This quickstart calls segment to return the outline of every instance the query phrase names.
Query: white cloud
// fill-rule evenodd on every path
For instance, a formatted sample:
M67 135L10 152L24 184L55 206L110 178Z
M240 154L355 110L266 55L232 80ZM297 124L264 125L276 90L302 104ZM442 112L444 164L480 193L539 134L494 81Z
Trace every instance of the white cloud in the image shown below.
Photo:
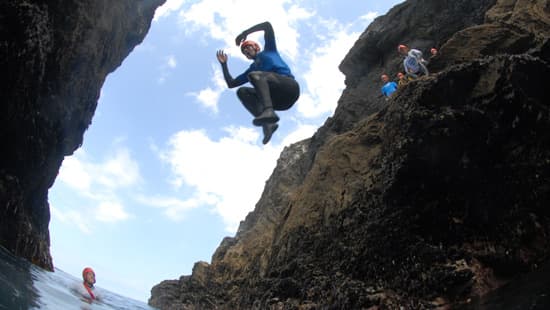
M95 174L94 181L108 188L114 189L121 187L127 187L135 185L141 181L141 178L138 164L131 156L128 149L123 148L116 151L113 157L98 165L93 164L89 166L95 170L89 172Z
M175 221L179 221L184 219L185 213L190 210L196 208L200 206L201 202L205 201L209 204L214 204L216 199L212 197L202 197L198 199L192 198L187 200L183 200L171 197L162 197L158 196L150 197L141 196L137 198L137 201L145 205L151 206L157 208L163 209L166 216Z
M175 185L180 187L184 184L194 189L193 197L186 202L185 207L199 205L212 205L214 209L224 220L227 229L232 232L236 231L238 224L254 207L260 196L266 181L272 172L282 147L262 146L257 145L259 135L257 129L241 127L232 127L225 130L229 135L217 141L211 140L204 131L181 131L172 136L165 151L161 153L161 158L171 166ZM185 212L186 208L173 208L171 217L177 218L179 212Z
M207 88L200 91L196 95L196 99L204 106L212 110L216 113L218 112L218 101L221 93L219 90L215 90L209 87L207 87Z
M157 21L161 18L170 15L171 12L176 11L182 6L185 1L186 0L167 0L163 5L157 8L153 21Z
M345 86L344 81L344 75L339 71L338 67L340 63L360 35L358 32L349 32L347 27L333 23L327 24L327 29L336 29L332 32L326 33L322 41L327 42L306 55L309 59L308 69L302 76L305 83L305 91L298 102L297 107L298 112L305 118L313 118L318 117L324 114L332 114L337 105L337 102Z
M380 15L378 12L374 12L372 11L360 17L360 19L366 21L368 23L372 22L374 19Z
M162 64L159 69L160 73L160 75L157 81L159 84L163 84L171 75L172 70L174 70L177 66L177 61L175 56L173 55L169 55L164 58L164 62Z
M102 201L99 205L96 211L96 219L103 222L115 222L125 220L129 218L129 214L125 212L123 205L117 202L111 201Z
M172 69L176 68L177 64L177 63L176 59L174 55L171 55L167 57L167 66Z
M203 89L198 92L191 92L187 95L193 96L200 104L206 108L211 110L215 113L218 113L218 106L219 100L221 93L227 89L227 86L224 79L221 71L218 66L213 66L212 69L214 73L212 79L213 84L215 85L214 88L210 87Z
M281 144L286 146L296 142L298 142L308 138L311 138L319 126L311 125L299 124L297 128L286 136L283 140Z
M61 222L70 223L77 226L79 230L88 235L91 234L91 229L88 223L88 221L84 220L82 213L75 210L70 210L64 212L58 209L51 205L50 206L50 211L53 218L55 218Z
M297 55L299 34L295 29L295 25L299 21L311 18L315 14L288 0L267 1L245 0L224 1L214 0L203 0L192 5L187 9L180 12L180 21L182 28L189 33L206 30L204 33L215 39L225 42L225 46L229 47L228 54L244 58L235 44L235 37L244 30L258 23L269 20L275 28L276 38L280 52L294 61ZM262 32L251 34L249 38L258 41L262 34ZM255 12L252 14L243 14L243 12Z
M78 157L79 156L85 157L84 151L80 151L75 152L75 155L71 156L65 158L60 168L57 180L61 181L79 191L87 192L90 190L91 182L92 182L91 177L85 163L79 160Z
M128 149L124 148L119 148L105 161L97 163L89 159L82 148L71 156L65 158L57 180L69 188L65 194L68 198L71 195L81 196L79 206L66 202L62 208L55 209L55 216L60 220L66 222L72 222L86 233L90 233L90 226L86 225L82 218L92 218L104 222L114 222L126 220L130 217L122 204L117 202L121 200L122 191L139 185L142 180L137 162L132 157ZM81 204L98 206L94 208L81 208ZM94 210L92 214L90 210Z

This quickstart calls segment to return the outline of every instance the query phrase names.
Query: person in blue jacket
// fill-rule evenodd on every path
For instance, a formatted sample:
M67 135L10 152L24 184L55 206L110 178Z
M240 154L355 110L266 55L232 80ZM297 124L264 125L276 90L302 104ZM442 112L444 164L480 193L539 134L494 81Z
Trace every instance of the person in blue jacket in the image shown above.
M389 98L392 93L396 91L398 86L396 82L392 81L390 81L388 75L384 74L382 76L381 74L381 79L384 84L381 89L382 94L387 98Z
M279 118L275 111L287 110L293 106L300 96L300 88L289 67L280 56L276 46L274 30L270 22L266 21L251 27L237 36L235 40L236 46L240 45L241 51L247 58L254 61L248 69L234 79L229 72L227 64L228 57L223 50L218 50L216 54L218 60L221 64L224 78L229 88L241 86L249 82L254 87L242 86L237 91L237 96L244 106L254 117L253 124L262 127L264 135L263 144L267 144L278 127ZM262 51L258 43L246 39L249 34L258 31L264 31L264 50Z

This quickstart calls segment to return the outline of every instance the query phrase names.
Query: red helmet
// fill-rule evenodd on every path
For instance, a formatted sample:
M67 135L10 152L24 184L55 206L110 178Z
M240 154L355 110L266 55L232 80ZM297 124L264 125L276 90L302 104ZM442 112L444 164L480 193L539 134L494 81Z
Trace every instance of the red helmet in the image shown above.
M243 52L245 47L249 46L253 46L256 52L258 52L260 51L260 47L259 44L251 40L246 40L241 43L241 52Z
M95 275L95 273L92 268L88 267L87 267L83 269L82 274L83 278L85 278L86 274L92 272L90 273L94 273Z
M398 52L399 52L403 49L407 49L409 48L405 45L402 44L398 45Z

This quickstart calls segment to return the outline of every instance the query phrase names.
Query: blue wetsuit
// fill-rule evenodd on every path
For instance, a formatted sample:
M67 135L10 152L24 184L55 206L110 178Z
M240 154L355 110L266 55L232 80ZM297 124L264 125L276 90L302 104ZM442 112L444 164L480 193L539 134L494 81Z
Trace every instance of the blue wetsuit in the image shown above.
M384 96L388 97L394 92L397 90L397 84L394 82L393 81L386 83L381 89L381 91Z

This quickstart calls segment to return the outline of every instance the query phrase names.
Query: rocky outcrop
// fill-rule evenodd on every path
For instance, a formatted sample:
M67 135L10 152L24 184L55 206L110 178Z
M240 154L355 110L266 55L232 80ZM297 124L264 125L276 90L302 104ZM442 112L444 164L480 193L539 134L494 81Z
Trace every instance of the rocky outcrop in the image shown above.
M164 0L87 0L73 1L5 0L0 2L0 71L2 75L0 86L0 140L2 144L0 155L0 244L11 252L47 269L53 269L49 248L49 236L48 227L50 216L47 193L54 181L64 156L72 154L82 143L83 134L91 122L96 106L100 90L107 74L117 68L134 47L142 41L148 30L155 10Z
M550 4L548 0L454 0L409 0L395 7L385 16L377 18L360 37L340 66L346 77L346 86L335 112L313 137L285 149L255 208L241 224L235 237L225 238L208 263L198 262L191 275L160 283L153 288L149 303L162 309L392 309L453 308L493 291L523 273L534 271L550 258L550 103L546 90L549 73ZM387 102L379 96L379 77L382 72L395 73L402 68L395 48L400 42L425 50L436 45L441 53L430 62L431 75L406 84Z

